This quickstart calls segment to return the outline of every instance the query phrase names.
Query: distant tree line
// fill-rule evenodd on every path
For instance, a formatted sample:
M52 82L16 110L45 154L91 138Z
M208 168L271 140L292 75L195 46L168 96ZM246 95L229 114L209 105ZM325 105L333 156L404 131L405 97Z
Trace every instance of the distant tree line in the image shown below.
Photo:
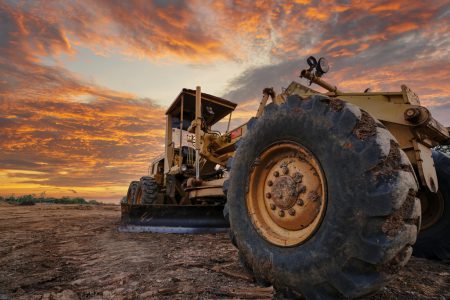
M29 195L17 196L17 197L13 195L8 197L0 197L0 201L5 201L11 204L32 205L39 203L44 203L65 204L91 204L96 205L100 203L95 200L85 200L84 198L78 197L73 198L67 197L58 198L50 197L46 197L44 193L39 196L33 194Z

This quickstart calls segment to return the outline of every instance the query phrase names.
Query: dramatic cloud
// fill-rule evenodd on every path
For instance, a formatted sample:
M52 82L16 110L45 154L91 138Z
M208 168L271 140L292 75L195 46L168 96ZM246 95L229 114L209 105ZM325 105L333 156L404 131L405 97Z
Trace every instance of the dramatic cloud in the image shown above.
M450 126L450 102L446 88L450 79L450 4L446 1L332 1L305 0L287 1L124 1L108 0L18 1L0 0L0 180L0 194L42 192L98 198L119 199L125 192L129 181L145 174L149 160L163 151L164 108L154 104L153 100L136 96L123 90L121 86L102 87L95 78L87 79L69 70L61 58L68 57L76 61L82 49L88 49L104 59L119 55L130 60L145 59L156 65L184 65L201 66L221 61L239 63L247 69L229 82L223 82L223 97L241 103L234 115L234 126L254 115L263 87L275 87L278 91L297 78L309 55L326 56L333 67L325 78L345 91L361 91L369 87L373 90L399 90L401 84L406 84L419 94L424 105L429 106L436 118L446 125Z
M324 78L345 91L362 91L369 87L374 91L399 91L401 84L406 84L419 94L423 104L430 107L444 124L450 125L450 115L441 112L449 103L447 87L450 80L450 62L448 58L450 54L450 5L444 1L420 2L403 1L377 3L353 1L345 5L322 1L315 7L306 8L306 15L299 12L299 16L305 16L307 20L297 17L289 25L299 29L282 36L278 47L273 48L272 64L252 67L230 82L225 97L240 101L247 101L260 94L264 87L273 86L279 90L289 84L291 80L298 76L302 68L306 67L305 58L309 55L318 55L327 57L331 63L331 72Z
M1 28L0 61L1 78L0 93L0 177L5 184L0 187L0 193L10 192L18 194L44 192L62 194L79 190L83 191L82 195L99 198L120 198L125 192L127 182L139 174L146 174L148 161L163 149L164 110L156 105L149 99L137 99L132 95L99 87L82 79L62 68L42 65L37 56L72 51L69 43L60 28L40 18L22 12L6 5L2 5L0 11Z

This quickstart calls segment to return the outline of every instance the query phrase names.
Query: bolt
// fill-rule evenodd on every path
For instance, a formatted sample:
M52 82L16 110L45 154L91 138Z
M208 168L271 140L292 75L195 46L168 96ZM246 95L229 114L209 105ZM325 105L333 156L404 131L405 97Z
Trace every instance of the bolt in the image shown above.
M282 170L283 174L288 174L289 173L289 169L287 167L283 167Z
M288 213L292 216L296 215L295 214L295 210L292 208L291 207L288 211Z
M304 201L302 199L298 199L300 200L297 200L296 204L300 206L303 206L304 205Z
M408 121L413 122L413 123L419 120L421 114L419 109L417 108L410 108L406 110L404 114L404 118Z
M279 172L277 171L276 171L272 174L276 177L280 176L279 175Z
M270 206L271 209L273 210L277 209L276 208L275 204L271 203Z
M302 185L299 189L299 193L303 193L306 192L306 186Z
M279 216L282 217L286 216L285 215L285 212L282 210L279 211Z
M300 183L302 180L303 175L299 172L296 172L293 177L293 178L295 182Z
M269 193L266 193L266 198L270 199L272 197L271 193L267 192Z
M273 184L274 183L270 180L267 182L268 186L272 186Z
M313 191L309 193L307 198L309 201L313 201L313 202L317 201L320 197L317 192Z

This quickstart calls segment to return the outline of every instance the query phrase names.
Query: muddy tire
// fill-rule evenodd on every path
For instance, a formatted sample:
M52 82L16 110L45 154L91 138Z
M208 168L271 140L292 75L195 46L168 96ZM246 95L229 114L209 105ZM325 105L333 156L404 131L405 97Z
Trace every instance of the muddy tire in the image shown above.
M127 194L127 203L130 204L136 204L136 197L137 191L139 187L140 182L138 181L131 181L129 187Z
M224 218L228 221L229 221L229 207L227 201L224 206L223 213ZM229 185L229 180L225 180L222 187L225 197L227 197ZM230 169L231 164L232 160L233 159L229 159L228 163L227 164L227 169Z
M277 290L312 298L329 298L358 297L372 293L385 285L409 259L417 236L417 228L420 223L420 202L415 196L417 185L409 160L399 147L395 139L379 122L356 106L337 100L318 95L303 99L297 96L290 96L285 104L278 106L269 104L260 118L249 120L247 134L241 141L232 163L227 195L231 233L242 256L257 278L271 282ZM267 229L261 227L253 215L249 213L253 174L259 170L270 168L270 164L261 164L260 158L266 150L284 143L301 146L317 159L319 168L323 170L323 184L327 190L319 210L323 212L323 216L307 239L285 246L281 246L268 238ZM302 214L302 207L296 206L297 215ZM266 201L264 196L256 204ZM269 215L271 207L267 209Z
M147 176L143 176L140 180L140 185L138 193L138 197L140 198L140 203L143 204L153 204L157 201L158 193L158 185L156 181L153 177Z
M229 205L227 201L224 206L223 213L224 218L229 225ZM227 197L229 185L229 180L225 180L223 184L223 190L225 197ZM237 247L236 241L233 233L230 229L228 232L230 239L231 243L236 247ZM227 165L227 169L230 170L231 168L232 159L231 157L228 161Z
M414 247L413 255L420 257L441 260L450 260L450 156L438 151L433 151L433 158L437 174L439 186L437 195L427 192L423 194L427 199L420 198L422 201L426 201L423 206L422 229L419 233L417 241Z

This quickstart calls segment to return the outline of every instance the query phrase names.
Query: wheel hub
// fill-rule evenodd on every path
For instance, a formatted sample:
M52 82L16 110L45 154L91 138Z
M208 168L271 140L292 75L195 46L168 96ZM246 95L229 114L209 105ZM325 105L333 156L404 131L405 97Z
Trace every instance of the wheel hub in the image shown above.
M280 246L290 246L298 244L311 237L320 224L324 214L326 202L325 179L321 168L316 158L304 147L292 142L284 142L268 147L257 159L259 163L254 166L251 173L249 193L247 197L247 203L250 215L254 224L265 239Z
M276 180L273 186L272 191L273 197L273 201L276 206L281 209L289 209L295 204L298 193L298 189L297 185L291 177L287 176L282 176Z

